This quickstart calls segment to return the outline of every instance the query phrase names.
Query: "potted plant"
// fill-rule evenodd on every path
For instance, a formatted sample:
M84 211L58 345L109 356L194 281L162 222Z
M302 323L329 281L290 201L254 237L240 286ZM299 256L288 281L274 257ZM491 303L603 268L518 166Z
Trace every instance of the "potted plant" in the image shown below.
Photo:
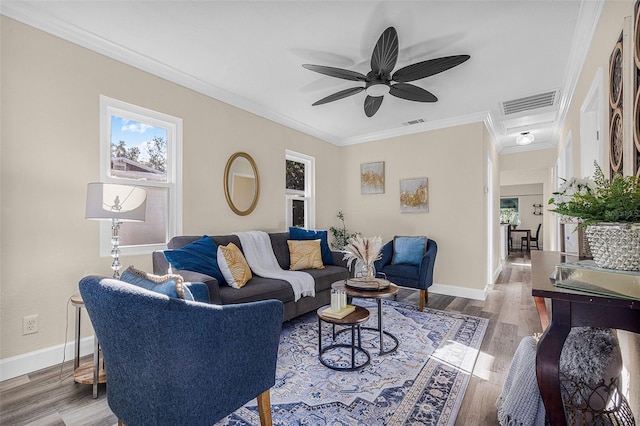
M339 250L343 250L347 244L349 239L355 237L359 235L359 233L351 233L347 231L344 219L344 214L341 210L337 214L337 218L342 221L342 228L330 227L330 231L332 234L334 240L331 244L332 248Z
M595 163L594 180L574 178L565 181L548 203L556 206L551 211L566 217L574 217L579 223L579 227L586 227L585 231L596 266L603 268L640 271L640 178L617 174L610 180L606 178L599 165Z

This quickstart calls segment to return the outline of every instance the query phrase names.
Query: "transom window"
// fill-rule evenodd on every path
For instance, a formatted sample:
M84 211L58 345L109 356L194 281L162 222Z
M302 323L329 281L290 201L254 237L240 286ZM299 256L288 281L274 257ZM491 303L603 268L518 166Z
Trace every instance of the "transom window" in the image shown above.
M154 250L164 248L169 238L180 233L178 182L180 162L178 156L182 133L182 120L177 118L103 96L101 96L101 178L103 182L140 186L147 190L147 205L145 222L125 222L120 225L121 249L123 254L149 253ZM102 222L100 235L101 255L109 255L111 247L110 236L110 224Z

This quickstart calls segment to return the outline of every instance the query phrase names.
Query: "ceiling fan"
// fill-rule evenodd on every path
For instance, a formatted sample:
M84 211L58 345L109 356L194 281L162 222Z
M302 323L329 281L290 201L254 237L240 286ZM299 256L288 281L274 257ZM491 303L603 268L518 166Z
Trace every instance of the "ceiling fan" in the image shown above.
M315 106L320 105L354 95L363 91L367 93L364 104L365 115L372 117L378 110L382 103L384 95L388 93L399 98L420 102L435 102L439 99L427 90L409 83L447 70L461 64L469 59L470 55L457 55L428 60L403 67L391 74L397 62L398 50L398 36L394 27L389 27L382 34L376 44L371 57L371 70L366 76L358 72L339 68L319 65L303 64L304 68L329 76L353 81L364 82L365 86L349 88L335 93L319 100L311 105Z

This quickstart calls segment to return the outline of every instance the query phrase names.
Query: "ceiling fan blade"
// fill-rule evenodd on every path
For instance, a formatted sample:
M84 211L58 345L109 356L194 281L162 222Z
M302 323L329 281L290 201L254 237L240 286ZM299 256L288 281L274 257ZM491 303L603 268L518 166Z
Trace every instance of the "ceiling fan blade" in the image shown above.
M457 55L453 56L445 57L424 61L404 67L396 71L393 75L392 80L399 82L408 82L413 81L434 75L447 70L461 64L469 59L470 55Z
M435 102L439 99L435 95L424 89L414 85L406 83L398 83L391 86L389 93L394 96L404 99L412 101L423 102Z
M396 65L398 53L398 38L397 33L394 27L388 27L383 33L378 40L373 51L371 61L371 69L373 73L384 76L389 76Z
M383 100L383 97L377 97L367 96L365 100L364 107L365 113L367 117L371 117L377 112L381 105Z
M316 72L333 77L349 80L356 81L366 81L366 76L362 74L357 72L344 69L326 66L307 64L302 64L303 67L312 71Z
M364 90L364 87L354 87L356 88L351 88L340 91L319 100L312 104L312 106L316 106L341 99L350 96L354 95Z

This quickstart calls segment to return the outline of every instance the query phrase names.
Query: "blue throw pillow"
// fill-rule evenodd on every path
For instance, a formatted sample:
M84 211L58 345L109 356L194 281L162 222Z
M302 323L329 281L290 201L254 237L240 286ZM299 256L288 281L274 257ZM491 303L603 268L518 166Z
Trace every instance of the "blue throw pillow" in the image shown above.
M328 243L328 234L326 230L310 230L294 227L289 228L290 239L295 240L313 240L320 239L321 253L322 260L324 265L332 265L334 264L331 250Z
M218 246L209 236L205 235L199 239L178 249L168 250L164 251L165 259L175 268L181 270L186 270L201 273L207 275L216 279L220 285L226 282L218 265L217 256Z
M405 264L420 265L423 256L426 250L427 237L400 237L396 236L394 239L393 248L394 248L393 255L392 264Z
M193 301L194 298L188 287L183 284L182 277L178 275L170 274L163 276L152 275L136 269L132 265L124 271L120 278L121 281L147 289L170 297Z

